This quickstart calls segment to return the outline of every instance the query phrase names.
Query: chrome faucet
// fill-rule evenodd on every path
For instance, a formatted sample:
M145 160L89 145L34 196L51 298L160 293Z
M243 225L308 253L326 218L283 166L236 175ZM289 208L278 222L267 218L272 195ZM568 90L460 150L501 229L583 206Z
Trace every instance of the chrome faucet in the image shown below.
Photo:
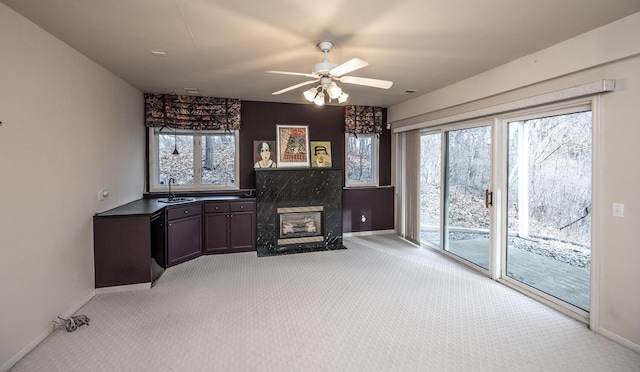
M171 184L172 182L175 183L175 179L173 178L169 178L168 183L169 190L168 199L170 201L172 201L174 197L171 192Z

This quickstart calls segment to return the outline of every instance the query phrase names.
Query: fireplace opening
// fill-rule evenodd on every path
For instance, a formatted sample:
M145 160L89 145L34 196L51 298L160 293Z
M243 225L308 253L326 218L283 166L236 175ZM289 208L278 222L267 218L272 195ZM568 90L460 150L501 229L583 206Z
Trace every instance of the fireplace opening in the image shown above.
M299 207L277 208L278 219L279 223L279 234L278 245L296 244L314 242L321 242L324 240L323 235L323 206L310 206L308 207Z

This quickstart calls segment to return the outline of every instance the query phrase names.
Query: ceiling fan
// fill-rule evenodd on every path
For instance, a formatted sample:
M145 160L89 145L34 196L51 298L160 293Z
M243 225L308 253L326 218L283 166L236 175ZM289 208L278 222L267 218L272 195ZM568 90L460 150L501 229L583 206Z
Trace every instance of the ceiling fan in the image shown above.
M334 45L330 42L324 41L318 44L319 49L324 53L324 60L314 65L311 73L304 73L281 71L266 71L267 73L302 76L313 78L313 79L273 92L272 95L278 95L319 81L319 85L304 92L304 97L309 101L320 105L324 105L325 93L329 96L329 100L334 99L338 99L339 103L345 102L348 96L342 89L337 86L336 81L348 84L360 85L378 88L387 89L393 85L392 81L350 76L345 75L361 68L368 66L368 62L358 58L354 58L340 65L329 61L328 54Z

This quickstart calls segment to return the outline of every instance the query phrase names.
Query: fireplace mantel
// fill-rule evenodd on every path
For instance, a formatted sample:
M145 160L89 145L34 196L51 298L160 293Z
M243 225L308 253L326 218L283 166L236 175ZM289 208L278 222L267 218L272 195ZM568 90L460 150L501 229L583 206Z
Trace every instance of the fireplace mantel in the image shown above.
M258 255L263 256L324 250L344 249L342 242L342 194L344 183L344 170L336 168L281 168L279 169L256 169L257 232L257 247ZM321 207L322 213L322 239L308 239L304 241L293 240L293 244L283 244L283 239L279 241L281 229L278 209L297 208L302 207Z

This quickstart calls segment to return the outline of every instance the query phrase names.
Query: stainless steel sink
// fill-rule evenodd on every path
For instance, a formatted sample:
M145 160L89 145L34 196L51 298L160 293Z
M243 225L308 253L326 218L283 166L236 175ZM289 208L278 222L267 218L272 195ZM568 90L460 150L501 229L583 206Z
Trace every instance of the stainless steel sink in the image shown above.
M178 203L192 201L194 200L194 198L180 197L175 197L171 198L168 198L158 199L158 202L165 203Z

